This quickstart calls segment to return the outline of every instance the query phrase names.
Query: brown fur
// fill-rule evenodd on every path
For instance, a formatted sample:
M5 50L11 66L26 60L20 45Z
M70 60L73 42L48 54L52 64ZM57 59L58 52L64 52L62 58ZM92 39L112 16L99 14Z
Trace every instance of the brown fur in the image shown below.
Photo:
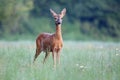
M62 49L63 45L63 41L61 31L61 24L56 24L56 32L53 34L47 33L43 33L38 36L36 40L36 53L34 58L34 62L35 61L39 54L43 51L46 53L45 56L43 63L44 63L47 58L48 57L50 52L52 52L53 59L54 63L54 67L56 67L56 58L58 62L60 65L60 50ZM59 20L62 19L66 12L66 9L63 9L61 13L62 14L56 14L51 8L50 10L52 14L55 19L59 18Z

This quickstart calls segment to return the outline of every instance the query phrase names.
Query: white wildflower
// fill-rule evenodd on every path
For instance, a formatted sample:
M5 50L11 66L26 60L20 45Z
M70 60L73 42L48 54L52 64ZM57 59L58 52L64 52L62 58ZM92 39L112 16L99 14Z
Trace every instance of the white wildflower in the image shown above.
M116 57L117 56L120 54L116 53Z
M116 50L119 50L117 47Z
M79 64L76 64L76 66L79 66Z
M81 66L78 67L83 68L85 67L81 65Z

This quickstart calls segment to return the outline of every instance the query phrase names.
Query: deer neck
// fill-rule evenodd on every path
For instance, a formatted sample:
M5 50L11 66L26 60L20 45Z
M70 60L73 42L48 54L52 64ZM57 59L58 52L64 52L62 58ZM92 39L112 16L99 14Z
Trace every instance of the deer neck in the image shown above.
M61 26L61 24L57 25L56 26L56 30L55 37L58 39L62 39Z

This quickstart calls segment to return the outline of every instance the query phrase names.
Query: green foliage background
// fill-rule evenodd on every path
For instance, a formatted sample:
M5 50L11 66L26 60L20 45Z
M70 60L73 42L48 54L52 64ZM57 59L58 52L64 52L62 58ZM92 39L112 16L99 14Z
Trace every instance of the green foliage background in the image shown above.
M31 39L35 39L38 34L42 32L48 32L53 33L55 30L54 21L49 11L50 7L58 13L65 7L67 9L67 13L65 17L64 18L62 27L63 37L64 39L69 40L93 40L112 41L119 41L120 39L120 4L119 6L120 0L0 0L0 40L16 40Z

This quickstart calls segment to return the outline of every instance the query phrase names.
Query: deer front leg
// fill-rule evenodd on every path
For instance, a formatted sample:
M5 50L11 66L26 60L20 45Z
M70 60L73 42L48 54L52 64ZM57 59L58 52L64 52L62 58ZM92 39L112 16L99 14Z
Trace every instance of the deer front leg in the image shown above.
M60 52L57 52L57 61L60 66Z
M59 66L60 64L60 53L58 53L57 55L57 59Z
M56 54L53 50L52 54L54 65L53 65L55 69L56 67Z

